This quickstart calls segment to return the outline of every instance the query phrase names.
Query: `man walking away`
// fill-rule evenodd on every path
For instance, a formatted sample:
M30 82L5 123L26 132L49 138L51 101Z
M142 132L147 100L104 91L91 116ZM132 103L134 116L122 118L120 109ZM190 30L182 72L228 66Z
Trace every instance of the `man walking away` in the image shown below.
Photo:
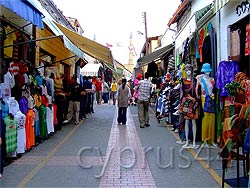
M150 95L152 87L152 83L148 80L149 76L148 71L147 73L146 71L144 80L139 81L138 88L138 114L140 126L140 128L148 127L150 126L149 121L149 115L148 113L149 109L149 105Z

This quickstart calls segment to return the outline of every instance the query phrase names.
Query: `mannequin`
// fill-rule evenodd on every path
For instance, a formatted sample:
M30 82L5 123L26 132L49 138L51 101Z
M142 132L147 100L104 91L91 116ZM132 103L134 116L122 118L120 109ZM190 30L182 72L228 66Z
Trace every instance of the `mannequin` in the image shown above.
M201 72L205 73L197 76L197 80L196 91L197 97L201 98L202 103L202 107L204 112L204 115L202 119L202 141L204 146L208 147L208 143L212 145L212 146L216 146L215 142L214 144L215 138L215 111L213 112L205 112L204 110L204 106L205 100L206 95L208 95L214 100L213 88L215 83L214 78L210 77L210 72L211 74L212 70L209 63L204 63L206 64L203 64ZM199 84L201 87L201 95L198 95L198 90Z
M198 112L196 108L195 113L195 114L193 118L188 117L184 115L185 123L185 132L186 142L184 146L183 144L183 148L194 148L194 149L198 148L198 144L197 146L195 142L196 140L196 133L197 129L196 124L196 120L198 117ZM191 96L191 97L195 98L195 91L194 93L195 85L195 80L193 76L193 69L192 65L188 64L185 67L186 78L183 78L182 83L182 87L181 85L182 90L181 99L183 95L183 97L187 97ZM192 146L189 146L189 141L188 137L189 133L189 122L192 121L193 142Z

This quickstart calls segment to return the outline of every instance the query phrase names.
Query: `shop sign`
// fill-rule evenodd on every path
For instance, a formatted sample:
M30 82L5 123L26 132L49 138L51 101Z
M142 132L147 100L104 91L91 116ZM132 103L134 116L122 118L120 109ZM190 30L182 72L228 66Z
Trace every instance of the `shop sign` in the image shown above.
M249 12L250 12L250 4L249 0L246 0L244 1L240 4L236 6L236 13L239 17L242 13L243 15L246 11Z

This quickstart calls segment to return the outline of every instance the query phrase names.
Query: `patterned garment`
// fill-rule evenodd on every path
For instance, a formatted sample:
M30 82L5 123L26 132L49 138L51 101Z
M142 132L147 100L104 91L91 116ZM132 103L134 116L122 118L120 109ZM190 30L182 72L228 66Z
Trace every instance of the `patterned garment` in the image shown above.
M14 116L17 121L18 125L16 126L18 126L17 131L17 153L25 153L26 147L26 137L25 128L26 116L20 111L19 111L14 115L16 116Z
M8 153L15 152L17 149L17 121L16 119L12 119L8 116L4 118L5 128L5 136L6 148L6 152Z
M250 55L250 24L247 24L246 27L246 33L245 48L245 56L246 56Z
M220 89L220 96L229 96L229 94L225 87L226 84L231 82L234 81L235 76L237 73L239 68L238 67L238 62L236 61L222 61L221 63L220 61L216 74L216 79L217 77L216 84L216 88L219 89Z
M150 96L152 87L152 83L147 79L146 79L139 81L138 89L138 93L139 93L138 99L142 101L149 101Z

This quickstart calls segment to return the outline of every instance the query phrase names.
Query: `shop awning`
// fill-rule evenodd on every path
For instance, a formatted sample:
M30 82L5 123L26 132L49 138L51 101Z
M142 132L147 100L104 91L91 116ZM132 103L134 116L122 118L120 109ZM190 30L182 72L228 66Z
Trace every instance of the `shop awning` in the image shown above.
M84 76L98 76L98 73L100 66L103 66L100 64L87 63L84 67L80 69L80 74Z
M0 0L0 5L1 5L10 10L21 17L28 21L29 21L34 25L38 26L39 28L43 28L42 13L29 2L26 0ZM34 0L30 0L28 1L32 1Z
M214 10L215 8L215 12L219 11L222 7L226 5L230 0L215 0L214 5L215 3Z
M139 67L145 66L146 65L153 61L156 61L160 59L164 56L168 54L174 47L174 45L172 44L169 45L164 47L151 53L146 55L142 57L137 60Z
M73 53L79 57L79 58L84 59L84 53L68 39L63 33L55 24L52 20L54 20L53 19L47 11L41 6L40 2L39 2L35 0L26 0L30 3L44 15L43 21L50 29L56 36L61 36L63 40L64 46Z
M196 23L200 22L205 19L214 12L214 3L212 3L199 10L195 12L196 22Z
M63 26L58 23L54 22L59 29L71 40L74 44L84 52L89 55L103 62L113 66L113 58L110 49L102 45L83 36L82 36L75 32L70 30Z

